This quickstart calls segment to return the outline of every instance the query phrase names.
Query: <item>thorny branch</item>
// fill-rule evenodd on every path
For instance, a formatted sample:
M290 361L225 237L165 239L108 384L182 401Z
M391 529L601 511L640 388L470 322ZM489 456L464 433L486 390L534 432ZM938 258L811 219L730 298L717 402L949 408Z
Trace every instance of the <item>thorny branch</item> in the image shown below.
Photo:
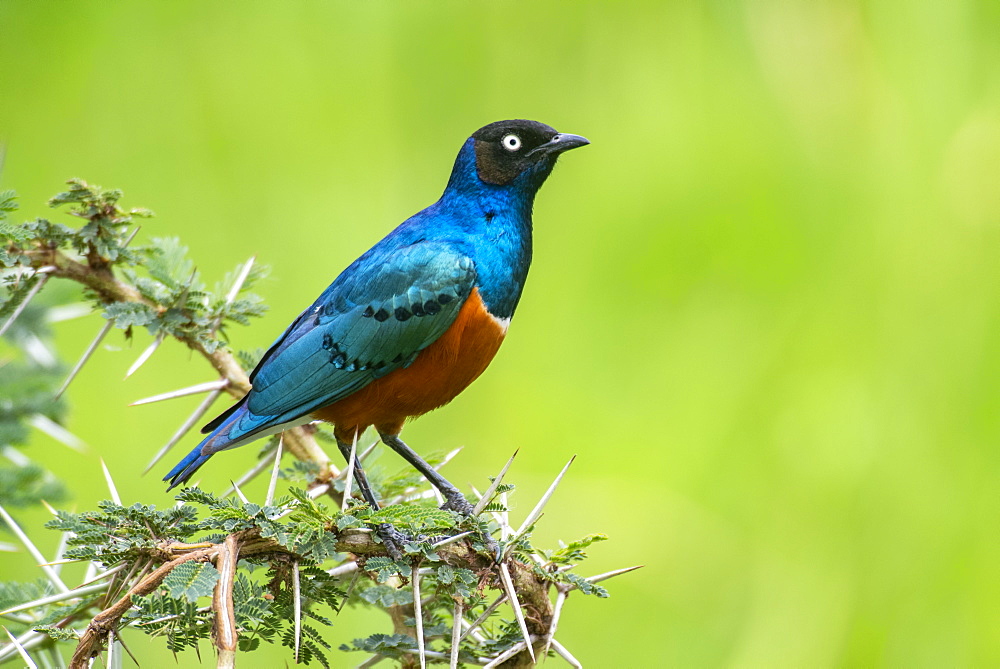
M58 249L48 248L38 248L24 251L34 269L48 268L48 275L72 280L83 285L95 293L103 303L140 303L162 312L164 308L153 303L142 296L136 288L116 278L107 264L95 254L87 254L87 263L76 261ZM235 398L242 398L250 389L249 378L230 351L222 346L211 352L201 343L192 337L175 336L178 340L204 357L227 383L224 389ZM307 427L290 428L284 432L284 442L289 451L299 460L317 465L318 471L315 484L323 484L333 476L330 458L318 444Z
M123 617L133 604L133 598L151 594L161 585L170 572L183 563L194 561L215 563L221 575L214 594L212 607L215 614L215 642L221 656L233 656L237 646L237 631L233 611L233 583L237 561L254 557L298 559L298 555L270 539L262 538L255 529L229 535L221 543L205 544L166 543L158 548L158 557L163 563L138 581L116 601L93 618L80 638L70 664L70 669L86 669L92 657L99 653L111 633L117 630ZM544 645L544 637L552 621L553 607L548 594L552 584L542 579L529 566L511 560L512 577L537 649ZM496 571L496 565L465 542L456 542L442 547L436 551L444 564L485 574ZM364 558L387 555L383 545L376 542L369 531L346 530L338 534L335 550ZM398 631L405 631L404 617L413 615L413 605L399 608L392 616ZM527 653L520 653L502 666L507 667L527 667L533 665Z
M527 563L515 559L510 549L528 532L566 471L565 467L519 530L510 527L505 510L498 514L488 506L510 465L509 461L477 506L476 513L487 511L499 522L502 540L509 538L499 564L493 558L477 552L466 532L431 546L441 563L479 575L481 589L488 587L505 593L473 624L462 617L463 599L455 598L457 617L453 622L451 664L456 667L460 641L467 635L480 636L475 629L497 606L505 602L513 608L524 639L494 656L477 657L479 663L505 667L529 667L551 647L575 667L579 663L553 638L560 612L569 591L586 581L595 582L633 569L627 569L569 583L550 577L569 567L540 557L529 549ZM134 564L125 579L118 581L125 592L110 584L107 598L118 598L90 620L80 637L70 665L74 669L89 667L93 658L115 637L125 615L135 606L135 598L153 594L177 567L192 562L213 563L219 577L212 593L212 639L218 651L218 667L234 667L240 631L235 615L234 590L239 559L253 558L298 565L304 557L254 528L229 533L219 541L194 544L164 541ZM46 278L65 278L83 285L104 305L136 303L162 317L170 308L145 297L137 287L114 276L113 263L91 242L74 257L42 239L23 249L11 244L5 251L20 254L22 267L29 267ZM313 498L325 492L338 501L341 495L332 483L338 474L312 435L309 426L285 430L282 444L297 458L319 468L311 487ZM248 377L232 352L192 335L170 331L171 335L204 357L219 374L222 388L238 399L251 389ZM364 565L369 558L387 559L384 545L376 541L370 530L330 528L337 552L352 556L346 565ZM420 666L427 657L441 658L443 654L427 651L421 628L407 625L421 611L419 606L398 604L388 607L396 632L415 638L416 650L404 650L399 657L405 667ZM116 233L123 227L113 199L88 213L73 212L84 218L112 220ZM251 268L249 263L230 292L230 302ZM295 648L299 650L299 604L296 600ZM84 182L73 181L69 196L89 188ZM53 626L61 629L79 618L74 615ZM275 464L267 505L271 502L277 469ZM412 570L415 586L420 572L416 561ZM559 592L554 606L549 594L554 587ZM221 315L210 330L213 338L221 320ZM124 564L105 572L110 575L124 568ZM97 189L96 199L109 195ZM61 203L83 201L66 198ZM81 597L85 587L73 592Z

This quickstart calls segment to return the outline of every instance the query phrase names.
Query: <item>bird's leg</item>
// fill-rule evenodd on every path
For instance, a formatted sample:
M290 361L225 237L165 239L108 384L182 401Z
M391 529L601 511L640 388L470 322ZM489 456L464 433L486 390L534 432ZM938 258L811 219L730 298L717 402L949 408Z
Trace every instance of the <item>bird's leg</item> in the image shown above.
M401 456L414 467L445 497L446 501L442 509L455 511L466 516L472 515L474 507L469 503L459 490L442 476L396 435L392 434L380 434L382 441Z
M377 526L377 533L382 540L390 557L394 560L401 560L403 556L400 546L409 542L409 537L398 531L391 524L383 523ZM374 511L380 510L380 506L368 482L360 461L355 454L353 477L364 499ZM349 464L350 462L352 445L337 439L338 447Z
M446 500L441 508L445 510L451 510L466 516L472 516L474 508L456 487L447 480L400 439L398 435L380 433L382 441L414 467L435 487L439 490ZM491 554L499 561L500 555L500 550L497 543L489 533L485 533L484 542Z

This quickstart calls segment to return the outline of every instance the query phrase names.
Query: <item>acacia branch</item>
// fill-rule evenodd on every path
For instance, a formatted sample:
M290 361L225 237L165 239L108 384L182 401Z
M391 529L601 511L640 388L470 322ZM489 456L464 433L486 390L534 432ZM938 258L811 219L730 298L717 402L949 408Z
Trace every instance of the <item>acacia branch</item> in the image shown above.
M49 275L68 279L81 284L95 293L103 304L120 303L141 303L161 313L166 309L142 296L135 287L118 279L105 262L99 262L88 256L88 263L79 262L58 249L43 247L24 251L35 270L47 266ZM249 378L231 352L222 346L210 351L198 340L180 335L174 335L177 339L206 359L221 377L227 381L225 390L239 400L251 389ZM333 476L329 457L318 444L310 431L301 427L285 430L284 442L289 451L300 460L318 465L317 483L324 483Z
M99 654L110 633L118 630L122 618L132 606L133 598L152 594L175 568L189 561L214 562L221 575L213 596L215 643L220 652L220 667L233 664L222 664L223 658L231 661L237 648L237 630L234 616L233 586L237 561L248 557L294 560L303 558L272 539L261 537L257 529L251 529L228 535L222 542L215 544L188 544L173 542L163 543L156 552L156 559L164 562L137 582L113 604L95 616L81 636L70 664L70 669L87 669L91 658ZM538 576L529 566L510 559L513 578L531 634L539 639L535 648L541 647L552 618L553 609L549 595L552 583ZM496 566L488 557L476 552L470 543L459 541L439 547L437 553L445 564L479 573L488 582L496 581ZM347 529L337 533L336 550L363 558L387 555L384 545L375 541L372 532L358 529ZM526 650L504 663L504 667L522 667L533 666Z
M229 535L221 546L216 562L216 567L221 576L215 587L212 607L215 617L213 632L214 641L218 651L217 669L229 669L235 666L235 658L238 636L233 598L233 592L239 554L239 541L236 535Z

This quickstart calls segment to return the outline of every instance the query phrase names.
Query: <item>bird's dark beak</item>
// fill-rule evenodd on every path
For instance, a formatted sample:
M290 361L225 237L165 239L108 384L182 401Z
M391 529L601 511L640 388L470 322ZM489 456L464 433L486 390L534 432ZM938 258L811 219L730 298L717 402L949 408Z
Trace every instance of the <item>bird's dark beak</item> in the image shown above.
M555 155L569 150L587 145L591 142L582 136L565 133L561 133L556 135L548 142L537 147L528 153L526 157L531 158L533 157L538 158L547 155Z

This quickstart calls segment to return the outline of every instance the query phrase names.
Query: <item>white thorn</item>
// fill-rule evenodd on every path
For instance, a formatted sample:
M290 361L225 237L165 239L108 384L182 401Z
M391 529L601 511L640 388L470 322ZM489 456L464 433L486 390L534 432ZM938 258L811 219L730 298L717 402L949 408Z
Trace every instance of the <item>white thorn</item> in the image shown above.
M11 641L17 649L19 654L29 669L37 669L37 665L33 661L17 638L4 626L4 630L7 634Z
M46 283L50 275L46 273L41 275L37 282L29 291L21 303L16 307L11 315L5 323L0 328L0 337L4 334L25 309L30 301L34 298ZM36 274L41 273L39 269Z
M90 578L82 581L78 589L95 582L103 580L125 569L128 563L123 563L114 567L98 573ZM79 562L79 560L74 560L74 562ZM92 562L91 565L96 564Z
M473 533L471 531L467 531L447 538L433 544L431 544L431 548L438 548L458 541Z
M414 612L417 644L421 669L426 669L426 653L424 637L422 614L422 606L420 588L420 574L418 566L413 565L411 575L411 581L413 590Z
M453 624L450 653L449 669L457 669L461 634L461 622L463 618L463 603L461 599L456 599L453 614Z
M128 370L125 376L126 380L134 373L148 360L161 344L165 338L165 333L161 331L154 340L140 355Z
M236 480L236 485L241 486L246 485L248 481L252 481L259 474L269 467L273 466L271 459L271 455L274 451L269 453L265 451L264 453L254 466L249 469L240 477ZM221 496L228 497L237 490L231 484Z
M256 256L251 256L243 266L232 287L226 297L226 304L227 306L233 302L241 289L249 274L252 268L256 258Z
M563 468L515 534L514 538L507 545L504 551L504 556L508 553L510 549L519 538L525 534L528 530L540 517L545 506L548 502L570 466L576 458L575 454Z
M505 517L498 512L494 511L489 511L490 514L501 530L501 539L507 536L508 532L512 533L513 531L506 522ZM482 494L472 485L472 491L482 500Z
M336 610L336 615L339 616L344 607L350 599L358 582L359 578L361 574L360 570L355 570L344 596L341 604Z
M18 644L26 651L36 646L49 639L48 635L30 630L17 638ZM0 663L20 652L20 648L13 644L0 650Z
M365 449L358 457L360 462L364 463L374 450L379 443L381 443L380 440L376 440Z
M358 562L351 561L330 569L327 573L331 576L336 577L347 575L358 570Z
M546 642L542 654L543 658L547 654L557 628L562 609L567 599L567 589L560 588L553 608L553 612L550 624L549 629L546 635Z
M59 591L64 593L70 590L61 579L58 573L50 566L44 565L47 561L38 549L1 504L0 506L0 516L8 526L11 531L16 535L48 577L50 581Z
M273 467L265 500L264 506L270 506L273 501L277 481L280 468L280 463L283 450L283 433L279 438L275 454Z
M226 296L224 308L229 306L234 301L246 280L252 268L256 258L255 256L251 256L243 266ZM221 324L223 316L220 313L215 320L211 329L213 333L218 329Z
M551 643L552 648L575 669L582 669L583 665L561 644L556 640L552 638Z
M142 399L133 402L128 406L136 406L158 402L201 393L216 390L224 389L229 383L227 379L219 379L160 394Z
M478 515L482 512L484 507L488 504L494 493L502 482L503 478L509 469L518 453L518 450L515 451L496 477L474 508L473 515Z
M122 502L109 470L102 457L100 461L102 468L110 493L113 502L121 507Z
M567 463L560 472L519 529L517 534L523 534L531 525L535 523L542 512L545 506L552 496L568 469L575 459L575 454Z
M530 651L531 647L529 642L521 641L516 644L503 653L492 660L492 661L485 665L484 669L492 669L499 666L500 664L509 659L526 648ZM533 654L532 656L533 665L535 663Z
M473 623L469 624L468 628L461 635L460 640L473 633L475 629L481 625L494 611L508 599L508 594L505 592L487 607Z
M330 485L328 483L324 483L308 489L307 492L308 496L312 499L317 499L326 493L330 489Z
M0 451L10 462L19 467L25 467L30 465L32 461L20 451L10 446L0 447Z
M514 531L510 524L509 515L508 497L506 492L501 494L500 499L503 510L499 512L500 518L501 540L506 541L510 536L514 534Z
M255 465L236 480L235 485L242 486L273 465L271 458L273 452L265 452ZM224 499L235 493L235 487L231 484L229 488L221 495Z
M96 561L90 561L87 566L83 580L86 583L97 579L99 571L104 566Z
M142 227L143 226L139 225L133 230L123 243L122 246L124 248L128 246L133 240Z
M443 457L441 462L434 466L435 471L439 471L446 465L463 450L464 447L459 447L454 449L448 453Z
M92 355L113 326L113 320L108 320L84 352L63 383L55 394L56 398L60 397L79 373L83 367Z
M91 314L93 311L92 307L86 302L78 302L76 303L50 307L46 314L45 319L47 323L54 323L77 319Z
M515 588L506 563L502 562L498 564L502 584L504 588L525 642L526 648L533 662L536 662L533 649L531 645L531 636L527 628L526 623L521 606L517 598Z
M249 502L248 498L244 494L235 482L231 480L231 483L237 495L241 500L244 504L248 504Z
M121 665L121 659L116 652L116 647L113 629L109 634L107 651L107 655L105 659L105 666L109 669L115 669Z
M438 507L445 505L445 500L443 496L436 486L431 485L430 489L428 490L435 499Z
M37 365L48 368L54 368L58 364L58 360L51 347L47 344L33 332L28 332L21 342L23 350Z
M211 392L172 436L168 441L156 454L142 473L146 473L162 459L170 449L178 443L208 410L224 389L220 388Z
M301 638L301 596L300 583L299 564L297 560L293 562L293 592L294 614L294 654L295 662L298 663Z
M345 478L344 491L342 499L341 511L346 511L351 495L351 489L353 484L354 470L356 456L358 436L358 430L355 431L347 467Z
M39 413L31 416L28 421L32 426L64 445L78 452L87 452L87 446L85 442L64 427L53 421L46 416Z
M585 578L585 580L591 583L596 583L642 568L643 564L630 567L614 570L593 576ZM576 585L571 585L566 589L571 590L576 589Z
M466 636L470 637L479 645L486 645L487 640L483 633L477 629L473 628L471 623L463 618L461 621L463 631L459 641L463 640ZM506 601L506 596L502 595L504 601Z

